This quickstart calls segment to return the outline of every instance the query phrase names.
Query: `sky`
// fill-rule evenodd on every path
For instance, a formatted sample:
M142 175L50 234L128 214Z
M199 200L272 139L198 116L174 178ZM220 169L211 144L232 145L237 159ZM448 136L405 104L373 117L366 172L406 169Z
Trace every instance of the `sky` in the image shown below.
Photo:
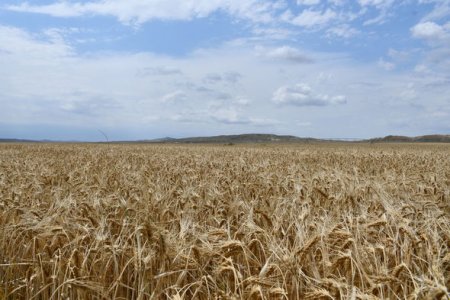
M96 141L104 139L104 132L110 140L125 140L249 133L270 133L322 138L369 138L392 134L399 135L450 134L450 0L285 0L27 0L1 0L0 5L0 138L46 139Z

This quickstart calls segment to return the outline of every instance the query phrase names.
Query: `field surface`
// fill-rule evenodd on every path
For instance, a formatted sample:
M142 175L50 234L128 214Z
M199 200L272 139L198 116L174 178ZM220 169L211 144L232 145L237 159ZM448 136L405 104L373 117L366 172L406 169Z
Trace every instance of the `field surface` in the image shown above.
M204 145L18 144L0 144L0 299L450 299L450 146L442 144L347 144L243 145L232 146Z

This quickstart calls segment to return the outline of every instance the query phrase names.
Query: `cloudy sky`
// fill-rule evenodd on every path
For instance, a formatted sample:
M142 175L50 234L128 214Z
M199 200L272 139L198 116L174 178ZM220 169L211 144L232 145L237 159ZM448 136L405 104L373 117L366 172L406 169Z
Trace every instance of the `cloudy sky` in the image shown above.
M450 0L279 0L27 0L2 0L0 4L0 138L62 139L67 140L102 140L101 130L114 140L264 132L326 138L364 138L391 134L418 135L434 133L450 133Z

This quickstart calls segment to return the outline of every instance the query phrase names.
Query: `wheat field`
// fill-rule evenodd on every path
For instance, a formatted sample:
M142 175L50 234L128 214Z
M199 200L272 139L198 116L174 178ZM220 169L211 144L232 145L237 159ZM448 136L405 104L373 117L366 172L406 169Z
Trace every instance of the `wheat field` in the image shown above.
M0 299L368 299L450 299L450 146L442 144L336 144L259 145L169 145L69 144L0 144Z

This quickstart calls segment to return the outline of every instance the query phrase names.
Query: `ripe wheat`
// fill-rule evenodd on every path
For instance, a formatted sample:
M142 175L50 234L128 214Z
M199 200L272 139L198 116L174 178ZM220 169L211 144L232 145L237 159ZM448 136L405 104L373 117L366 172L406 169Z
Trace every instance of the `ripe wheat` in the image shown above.
M3 144L0 148L0 299L311 299L450 299L450 147L443 145L394 145L336 144L267 146L253 145L231 147L175 145Z

